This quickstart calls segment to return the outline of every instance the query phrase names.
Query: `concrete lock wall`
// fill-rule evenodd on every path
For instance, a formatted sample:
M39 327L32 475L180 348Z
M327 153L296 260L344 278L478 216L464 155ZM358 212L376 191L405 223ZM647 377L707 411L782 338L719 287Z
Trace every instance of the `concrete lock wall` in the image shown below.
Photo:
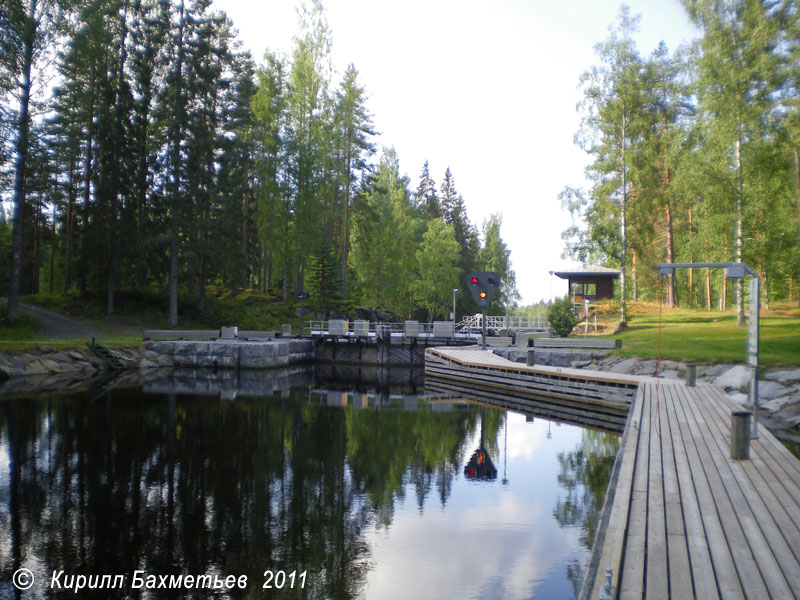
M160 354L170 356L177 366L194 367L262 369L313 360L314 354L313 342L309 340L278 340L265 342L215 341L160 341L147 343L148 348Z

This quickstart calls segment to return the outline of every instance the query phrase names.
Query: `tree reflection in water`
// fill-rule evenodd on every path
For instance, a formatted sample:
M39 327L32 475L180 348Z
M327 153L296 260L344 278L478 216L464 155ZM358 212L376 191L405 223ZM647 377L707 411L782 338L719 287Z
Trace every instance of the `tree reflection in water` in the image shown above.
M417 410L343 408L310 403L307 394L225 400L215 397L144 394L137 387L111 389L100 396L55 393L34 398L0 400L0 458L0 488L0 597L20 598L9 577L20 565L35 569L38 580L47 581L55 569L77 574L128 574L127 586L120 590L82 590L80 598L146 597L159 598L219 598L214 590L131 592L131 574L138 569L154 574L210 574L248 576L248 589L225 592L232 598L261 597L264 570L308 571L305 589L272 590L270 598L359 598L373 562L366 529L390 527L397 505L410 492L421 514L427 502L444 507L476 447L499 459L498 434L507 422L504 411L466 406L447 412L421 402ZM559 456L559 482L568 493L558 504L554 516L562 527L582 527L581 543L590 548L618 438L587 431L579 449ZM49 590L44 585L25 592L24 598L76 598L73 589ZM495 470L488 483L500 487ZM480 419L482 442L475 443Z
M420 511L433 493L443 506L467 451L466 444L478 420L476 409L453 411L347 410L304 403L296 398L241 399L231 402L215 398L168 395L146 396L134 389L115 389L98 398L54 394L34 399L0 401L0 455L8 454L8 472L0 471L0 520L11 525L0 532L0 565L7 576L0 580L0 596L14 593L9 575L22 564L40 564L40 578L63 568L68 573L129 573L138 568L154 574L232 574L248 576L248 591L231 591L235 597L260 596L264 569L308 571L305 590L283 589L270 597L350 598L358 595L371 560L362 531L369 525L387 526L391 522L395 500L402 499L409 484L416 490ZM113 591L81 591L82 597L113 597ZM72 590L55 590L52 597L75 597ZM213 590L192 592L192 597L213 597ZM44 588L30 591L25 597L45 597ZM124 589L116 597L126 597L131 590ZM158 597L180 596L160 591Z
M559 453L557 457L559 465L558 483L565 490L566 495L558 498L553 515L561 527L580 527L580 544L590 551L593 545L610 476L619 447L619 435L584 428L581 443L572 451ZM571 561L567 566L567 577L572 583L576 598L583 580L584 572L583 565L578 561Z

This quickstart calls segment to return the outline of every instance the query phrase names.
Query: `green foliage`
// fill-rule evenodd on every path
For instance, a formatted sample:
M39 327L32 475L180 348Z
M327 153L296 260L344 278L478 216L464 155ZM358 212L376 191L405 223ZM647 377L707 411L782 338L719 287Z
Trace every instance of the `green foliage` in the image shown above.
M553 333L559 337L568 337L579 321L573 310L570 295L565 295L563 298L555 300L551 306L548 315L548 322Z
M575 139L593 158L588 171L593 183L590 191L567 186L559 196L563 207L573 215L573 225L563 232L565 255L584 262L619 267L622 273L621 318L625 320L625 300L657 299L662 292L668 306L727 306L735 294L740 324L742 320L742 293L716 275L705 278L705 273L681 271L660 286L655 266L663 262L746 262L758 270L762 278L765 304L800 292L800 212L800 186L793 159L797 149L798 93L796 73L798 12L786 3L691 1L682 2L703 35L694 46L671 55L663 43L647 58L641 58L631 36L637 20L624 8L609 38L597 46L598 63L583 74L582 126Z
M35 56L54 55L59 87L36 111L53 117L32 122L27 139L14 135L14 111L0 111L0 138L24 141L26 171L16 187L28 196L15 217L24 230L19 236L20 293L68 292L63 299L40 297L89 316L122 314L153 291L152 310L167 313L169 325L216 321L230 316L203 293L207 286L277 291L286 304L300 291L310 291L321 311L352 302L384 307L409 317L419 309L413 288L427 220L442 220L452 228L458 248L447 247L461 272L476 268L481 246L450 169L446 170L441 203L426 164L418 196L413 200L395 152L387 149L376 168L373 162L375 133L367 106L367 94L354 65L348 65L338 81L331 60L332 35L321 2L312 0L300 7L298 36L289 55L266 54L260 66L239 49L232 23L207 0L118 4L110 0L91 3L11 1L9 18L0 19L0 32L15 43L0 48L0 101L10 108L9 93L21 94L21 63L26 5L36 7L42 18ZM12 143L0 144L0 184L11 191L14 167ZM0 221L0 251L11 253L11 225ZM438 314L448 302L439 297L430 309ZM14 278L0 268L0 285ZM58 27L51 20L63 8ZM56 32L63 52L55 53ZM79 291L81 303L69 299Z
M515 274L510 268L510 251L500 235L500 230L503 218L498 214L493 214L483 223L483 231L484 245L480 252L480 271L492 271L499 274L501 281L501 286L487 309L487 314L498 314L505 313L507 308L515 305L519 295L516 289Z
M445 316L447 308L452 303L452 291L458 284L460 274L457 266L459 245L455 238L452 225L446 225L441 219L434 219L428 222L428 229L423 236L422 247L417 251L418 275L413 288L416 300L427 311L428 321Z

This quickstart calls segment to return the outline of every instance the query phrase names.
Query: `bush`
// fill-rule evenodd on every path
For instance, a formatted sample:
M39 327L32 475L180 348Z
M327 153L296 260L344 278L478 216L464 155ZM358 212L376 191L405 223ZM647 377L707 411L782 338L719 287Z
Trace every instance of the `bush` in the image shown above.
M561 299L554 301L548 314L548 322L554 334L559 337L567 337L572 331L572 330L580 321L573 311L570 297L567 295Z

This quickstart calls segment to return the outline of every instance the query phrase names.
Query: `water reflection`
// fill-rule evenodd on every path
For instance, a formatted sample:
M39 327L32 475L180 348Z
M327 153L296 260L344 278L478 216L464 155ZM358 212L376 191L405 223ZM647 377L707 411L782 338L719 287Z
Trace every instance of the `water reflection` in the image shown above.
M604 465L613 459L616 437L564 425L548 440L548 422L526 422L525 416L463 403L429 405L420 394L391 388L376 391L321 388L319 380L305 386L299 373L232 386L228 374L213 385L182 374L137 386L133 384L81 392L57 392L0 402L0 598L74 598L74 590L46 588L53 569L71 574L128 574L124 590L82 590L78 597L220 598L215 590L169 591L165 590L131 591L131 575L137 568L152 574L208 574L248 576L248 587L223 593L232 598L261 597L264 570L307 571L305 588L272 590L272 598L358 598L563 597L572 593L576 576L566 569L585 565L606 483L601 481ZM37 576L37 585L23 594L13 587L10 575L23 565ZM502 459L506 485L499 484L494 464ZM476 461L474 479L466 470Z

